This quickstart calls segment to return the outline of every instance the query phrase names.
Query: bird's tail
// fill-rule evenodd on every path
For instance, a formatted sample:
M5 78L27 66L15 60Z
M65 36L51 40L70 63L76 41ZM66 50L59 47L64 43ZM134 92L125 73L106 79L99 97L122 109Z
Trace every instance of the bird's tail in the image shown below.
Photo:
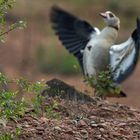
M121 90L119 94L113 93L108 94L107 93L106 98L111 98L109 97L114 98L126 98L127 96L127 94L122 91Z
M120 97L127 97L127 94L122 91L120 91L119 96Z

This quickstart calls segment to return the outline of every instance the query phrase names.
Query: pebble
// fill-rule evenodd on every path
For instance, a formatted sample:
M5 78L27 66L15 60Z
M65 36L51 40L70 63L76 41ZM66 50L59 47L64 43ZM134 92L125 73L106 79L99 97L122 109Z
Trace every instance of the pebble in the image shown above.
M36 132L36 129L35 128L31 128L30 131L32 132Z
M73 130L69 130L65 132L68 134L69 134L73 135L74 133L74 131Z
M97 127L99 125L97 124L91 124L92 127Z
M128 124L124 123L119 123L118 126L126 126Z
M104 135L105 138L108 138L108 135Z
M81 130L81 136L84 138L88 138L88 132L85 130Z
M92 116L89 117L89 119L96 120L97 118L97 117L92 115Z
M105 123L101 123L97 126L102 127L106 127L108 125Z
M81 138L77 137L75 137L75 140L81 140Z
M97 127L98 125L95 121L91 121L90 124L92 127Z
M29 128L31 126L27 124L24 125L25 128Z
M45 121L46 123L48 119L44 117L41 117L40 120L45 123Z
M53 128L55 129L53 130L61 131L62 130L59 126L57 126Z
M38 131L35 133L41 135L45 132L42 131Z
M106 131L102 128L100 128L100 131L102 132Z
M123 135L130 135L130 132L125 130L122 128L120 128L120 132L119 133Z
M77 123L77 127L83 127L87 126L87 123L85 121L81 120Z
M40 131L44 131L44 128L42 127L36 127L36 130Z

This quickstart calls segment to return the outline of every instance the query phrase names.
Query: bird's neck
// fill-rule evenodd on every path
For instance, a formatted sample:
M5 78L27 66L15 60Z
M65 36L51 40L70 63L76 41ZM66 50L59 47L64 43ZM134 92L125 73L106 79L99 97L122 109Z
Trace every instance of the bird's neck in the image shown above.
M104 39L108 40L111 44L114 44L118 36L118 30L113 27L108 26L106 27L102 30L101 35Z

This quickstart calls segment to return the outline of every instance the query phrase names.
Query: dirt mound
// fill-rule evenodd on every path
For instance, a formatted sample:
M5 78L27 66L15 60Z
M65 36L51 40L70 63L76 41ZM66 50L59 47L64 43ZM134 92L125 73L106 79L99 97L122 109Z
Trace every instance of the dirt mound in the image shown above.
M53 80L47 83L53 86L49 88L53 90L56 88L56 84L65 85L62 89L64 89L64 93L60 97L55 96L46 98L46 107L51 106L52 108L42 116L38 117L34 117L28 113L22 118L16 122L10 120L4 127L0 127L0 133L9 132L13 132L15 135L16 127L21 128L21 133L18 137L18 139L23 140L140 140L140 110L134 109L127 106L122 105L118 104L112 104L107 101L100 100L89 97L94 101L92 102L84 102L72 100L66 100L63 95L68 88L67 94L70 91L75 91L74 88L58 80ZM82 93L78 94L79 92L77 94L80 98ZM52 104L55 102L56 105L52 107ZM43 92L45 97L46 92ZM51 92L49 94L53 95Z
M96 102L96 100L88 95L85 95L87 94L81 92L76 89L75 88L75 87L68 84L58 79L53 79L47 82L46 83L48 87L42 92L43 97L44 96L48 95L46 96L53 97L58 96L62 99L71 100L71 101L80 102Z

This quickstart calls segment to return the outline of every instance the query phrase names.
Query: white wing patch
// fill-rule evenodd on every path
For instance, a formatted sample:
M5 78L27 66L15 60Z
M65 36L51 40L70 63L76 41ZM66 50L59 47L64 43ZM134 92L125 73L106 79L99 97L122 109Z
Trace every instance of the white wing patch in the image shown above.
M91 33L90 37L91 39L100 34L100 30L96 27L94 27L94 30L96 30L92 33Z
M96 27L94 28L98 36L100 34L100 30Z
M136 52L135 45L135 44L132 38L130 37L127 41L119 45L115 45L111 47L110 52L110 64L113 71L115 71L114 80L118 79L119 76L125 73L132 64L133 64Z

